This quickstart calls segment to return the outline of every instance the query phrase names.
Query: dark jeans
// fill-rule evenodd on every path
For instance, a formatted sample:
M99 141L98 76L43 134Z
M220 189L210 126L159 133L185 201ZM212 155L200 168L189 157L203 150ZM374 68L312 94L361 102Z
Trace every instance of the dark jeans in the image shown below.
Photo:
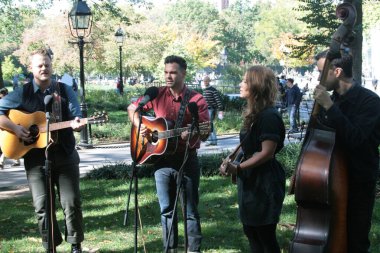
M371 222L373 209L374 205L376 188L376 182L367 182L363 183L349 184L348 205L347 219L348 233L348 253L368 253L370 246L370 241L368 237L371 227Z
M50 155L52 163L51 168L51 173L52 185L56 186L57 191L60 203L64 212L65 220L65 240L69 243L73 244L80 243L84 240L83 227L83 221L79 185L79 155L75 149L70 156L59 154ZM37 216L39 229L42 239L44 247L47 248L47 232L44 228L45 224L45 202L47 196L45 192L45 171L43 166L26 167L26 174L33 199L33 203ZM54 242L55 246L61 244L62 240L61 234L55 215L55 209L54 211L53 223L54 225ZM55 198L55 191L53 186L53 202Z
M161 222L162 223L164 247L166 246L166 242L173 215L173 209L176 195L177 185L178 170L183 156L179 155L164 160L168 162L159 164L158 169L155 173L156 188L160 206ZM187 230L189 247L189 251L200 251L202 237L201 232L200 219L198 211L199 196L198 191L200 176L200 170L196 153L195 152L189 156L189 157L185 167L184 174L187 203ZM169 245L169 249L177 248L178 244L178 224L177 217L175 215Z
M243 230L249 241L250 247L252 253L280 253L280 249L276 237L276 224L272 224L261 226L248 226L243 224Z

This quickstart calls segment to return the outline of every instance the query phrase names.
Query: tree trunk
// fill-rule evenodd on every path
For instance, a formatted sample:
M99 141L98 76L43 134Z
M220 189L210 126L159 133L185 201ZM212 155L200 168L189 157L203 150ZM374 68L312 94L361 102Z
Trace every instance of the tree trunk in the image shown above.
M4 83L3 77L2 66L2 62L0 59L0 88L3 88L5 86Z
M355 39L352 44L351 49L352 47L353 63L353 77L361 86L362 82L362 53L363 35L362 22L363 18L362 5L362 0L347 0L343 2L348 2L354 5L356 9L357 13L356 23L354 27L355 35Z

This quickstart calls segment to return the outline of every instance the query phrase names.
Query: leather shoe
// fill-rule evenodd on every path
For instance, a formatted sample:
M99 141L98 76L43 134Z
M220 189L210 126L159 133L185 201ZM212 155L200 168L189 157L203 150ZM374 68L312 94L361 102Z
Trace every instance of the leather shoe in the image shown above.
M82 253L81 244L72 244L71 253Z

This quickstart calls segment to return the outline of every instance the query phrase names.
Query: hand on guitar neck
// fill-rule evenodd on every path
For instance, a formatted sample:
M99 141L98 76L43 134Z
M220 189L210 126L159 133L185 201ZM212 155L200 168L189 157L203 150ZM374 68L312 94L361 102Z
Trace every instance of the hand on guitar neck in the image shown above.
M73 129L74 131L79 132L86 126L86 123L81 122L81 118L77 117L75 117L75 119L71 121L70 125Z

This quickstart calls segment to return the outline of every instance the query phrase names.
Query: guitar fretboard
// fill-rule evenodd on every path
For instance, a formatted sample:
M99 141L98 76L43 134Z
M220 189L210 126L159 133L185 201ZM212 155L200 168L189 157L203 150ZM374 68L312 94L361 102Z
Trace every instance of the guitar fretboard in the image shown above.
M58 122L50 124L49 129L49 131L54 131L62 129L71 127L71 121L65 121L63 122ZM83 118L85 119L80 119L80 124L87 124L88 122L88 118ZM40 127L39 128L40 132L46 132L46 126L42 126Z
M187 130L190 130L190 127L183 127L185 128L180 128L157 132L157 138L160 139L167 139L181 135L181 133ZM201 133L207 131L208 131L208 123L201 123L199 127ZM198 132L195 128L193 132L194 134L198 133Z

